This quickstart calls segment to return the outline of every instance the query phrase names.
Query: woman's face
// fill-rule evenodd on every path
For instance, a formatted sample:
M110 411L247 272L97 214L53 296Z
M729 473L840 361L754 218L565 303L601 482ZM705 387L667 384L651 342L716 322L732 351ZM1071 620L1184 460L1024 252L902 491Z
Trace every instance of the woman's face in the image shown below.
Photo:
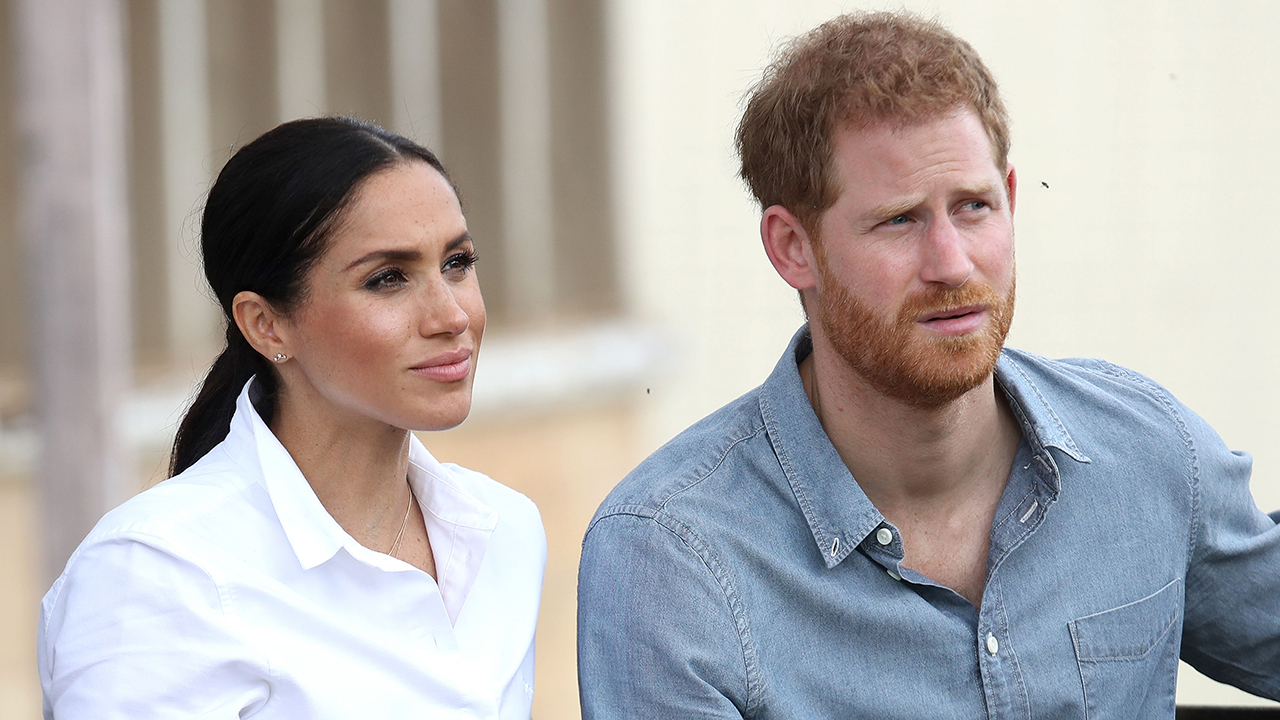
M331 238L329 247L309 273L306 298L285 321L291 358L281 369L287 395L320 403L321 409L349 420L363 416L394 427L413 430L440 430L458 425L469 413L474 366L487 318L474 267L475 252L456 194L442 175L422 161L407 161L367 178L358 189Z

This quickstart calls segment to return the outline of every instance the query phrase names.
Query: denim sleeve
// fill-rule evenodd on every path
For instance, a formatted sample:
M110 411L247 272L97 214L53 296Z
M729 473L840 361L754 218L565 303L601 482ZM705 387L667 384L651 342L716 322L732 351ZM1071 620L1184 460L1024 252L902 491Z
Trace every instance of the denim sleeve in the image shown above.
M746 665L727 578L718 574L704 547L688 528L651 512L640 514L629 512L602 515L589 529L584 542L579 575L579 682L584 720L607 720L617 718L709 719L726 718L742 719L746 703Z
M1280 510L1268 515L1259 510L1249 489L1252 460L1248 453L1230 451L1205 421L1179 405L1192 444L1195 476L1195 511L1187 577L1182 658L1207 676L1268 698L1280 701Z

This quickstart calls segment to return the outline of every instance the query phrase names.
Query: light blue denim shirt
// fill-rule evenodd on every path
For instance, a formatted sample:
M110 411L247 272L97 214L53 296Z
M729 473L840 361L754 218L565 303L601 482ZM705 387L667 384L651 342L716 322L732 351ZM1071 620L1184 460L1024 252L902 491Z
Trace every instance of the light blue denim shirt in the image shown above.
M579 577L579 671L585 719L617 718L1033 718L1173 718L1178 656L1213 678L1280 700L1280 514L1259 512L1248 488L1251 458L1229 450L1207 424L1147 378L1098 360L1053 361L1005 349L995 373L1022 427L1022 442L992 525L985 586L980 611L954 592L903 566L900 534L867 499L825 435L804 393L796 366L812 347L802 328L765 384L683 432L631 473L606 499L586 533Z

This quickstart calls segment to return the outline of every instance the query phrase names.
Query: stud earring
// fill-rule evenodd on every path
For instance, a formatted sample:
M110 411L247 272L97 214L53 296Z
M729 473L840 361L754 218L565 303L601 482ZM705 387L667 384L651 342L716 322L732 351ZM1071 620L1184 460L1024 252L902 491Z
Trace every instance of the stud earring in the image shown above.
M283 353L278 353L273 358L274 362L278 363L282 362L287 359L287 355Z

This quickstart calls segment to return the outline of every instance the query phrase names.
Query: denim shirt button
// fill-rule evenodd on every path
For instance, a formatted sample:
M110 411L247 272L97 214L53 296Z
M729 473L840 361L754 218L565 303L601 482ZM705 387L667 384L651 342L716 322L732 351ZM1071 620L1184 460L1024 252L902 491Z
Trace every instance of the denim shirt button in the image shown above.
M988 633L986 640L986 647L990 655L996 655L999 650L999 644L997 639L994 634Z
M878 543L883 546L889 545L893 540L893 532L887 528L881 527L876 533L876 538Z

